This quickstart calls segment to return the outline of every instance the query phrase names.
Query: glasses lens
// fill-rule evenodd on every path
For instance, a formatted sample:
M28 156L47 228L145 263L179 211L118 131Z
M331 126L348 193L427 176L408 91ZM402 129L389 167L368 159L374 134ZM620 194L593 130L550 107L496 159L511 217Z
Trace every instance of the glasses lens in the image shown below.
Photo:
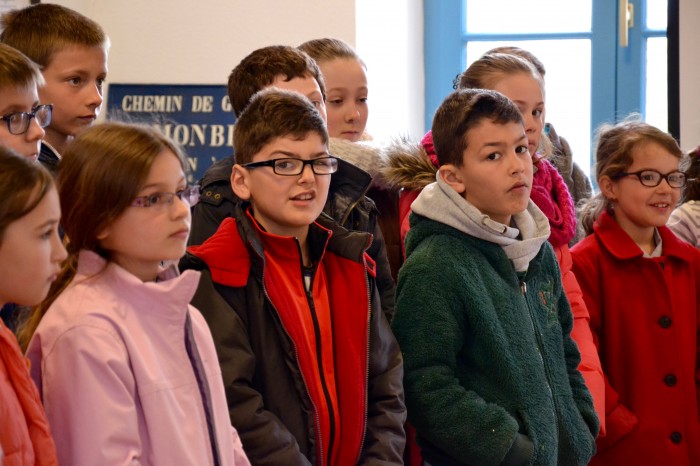
M35 110L35 117L38 123L42 128L46 128L50 124L52 115L52 105L40 105Z
M23 134L27 130L29 125L30 117L28 113L21 112L17 112L7 116L7 119L10 133L16 135Z
M199 198L200 194L199 187L200 186L196 185L194 186L185 188L184 190L179 192L178 195L182 201L186 203L190 206L193 206L198 203Z
M280 175L296 175L301 173L303 165L303 161L296 159L275 159L274 172Z
M653 187L657 186L660 182L661 178L661 174L657 172L653 171L642 171L639 175L640 180L642 184L649 187Z
M319 159L315 160L312 165L314 173L319 174L330 174L334 173L337 169L337 159L329 157Z
M678 188L683 187L686 183L686 175L681 172L675 172L667 175L667 179L668 183L671 187Z

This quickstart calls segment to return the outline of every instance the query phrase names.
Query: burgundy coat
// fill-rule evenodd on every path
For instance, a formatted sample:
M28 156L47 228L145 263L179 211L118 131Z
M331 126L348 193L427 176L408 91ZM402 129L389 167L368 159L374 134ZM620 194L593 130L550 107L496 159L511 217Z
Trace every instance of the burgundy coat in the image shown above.
M582 290L590 315L590 322L606 378L606 418L607 436L598 440L598 452L590 465L657 464L688 466L700 464L700 423L699 419L700 379L699 335L700 327L700 251L681 241L666 227L658 228L663 244L663 255L658 258L644 258L641 250L608 213L603 213L594 226L594 233L572 248L573 268Z

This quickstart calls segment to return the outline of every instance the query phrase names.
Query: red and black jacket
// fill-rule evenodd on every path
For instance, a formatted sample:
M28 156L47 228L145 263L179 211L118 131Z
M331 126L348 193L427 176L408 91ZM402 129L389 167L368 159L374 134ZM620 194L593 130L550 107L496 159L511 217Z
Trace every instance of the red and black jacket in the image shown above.
M400 351L379 305L373 275L373 266L365 251L371 240L370 234L346 231L324 214L309 228L310 253L315 260L313 287L308 294L303 284L299 246L295 238L277 236L264 232L253 218L239 206L233 218L225 220L215 235L201 245L190 248L180 266L203 271L200 286L192 302L202 313L209 324L217 347L233 426L238 430L246 452L254 465L303 465L402 464L405 412L402 383L403 369Z

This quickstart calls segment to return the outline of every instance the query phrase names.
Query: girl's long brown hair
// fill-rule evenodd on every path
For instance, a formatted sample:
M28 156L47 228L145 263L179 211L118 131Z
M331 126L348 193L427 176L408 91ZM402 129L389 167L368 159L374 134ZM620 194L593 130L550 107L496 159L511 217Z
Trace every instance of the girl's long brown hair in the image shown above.
M18 330L18 341L25 350L40 321L50 306L72 281L76 274L78 253L83 249L93 251L109 260L109 253L100 246L98 235L124 212L138 194L156 157L164 151L169 150L179 157L184 167L182 154L175 144L153 128L121 123L107 123L91 127L76 137L63 155L59 167L57 182L62 214L62 223L68 256L56 281L52 284L47 297L31 314L26 323Z

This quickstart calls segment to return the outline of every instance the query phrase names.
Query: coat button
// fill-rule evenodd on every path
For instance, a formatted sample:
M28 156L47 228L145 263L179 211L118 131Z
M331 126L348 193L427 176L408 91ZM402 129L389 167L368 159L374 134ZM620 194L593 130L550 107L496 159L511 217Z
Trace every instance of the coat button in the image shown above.
M682 441L682 435L680 432L674 431L670 436L670 440L675 444L680 444Z
M664 377L664 382L667 386L672 387L676 385L677 381L677 380L676 376L672 374L669 374Z
M668 316L663 316L659 319L658 323L662 328L666 329L670 327L672 323L672 319Z

